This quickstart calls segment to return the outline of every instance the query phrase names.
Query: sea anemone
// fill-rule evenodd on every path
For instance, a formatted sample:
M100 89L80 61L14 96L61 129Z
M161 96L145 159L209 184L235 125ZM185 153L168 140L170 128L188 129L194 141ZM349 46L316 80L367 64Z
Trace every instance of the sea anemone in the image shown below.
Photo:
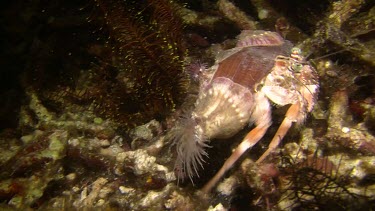
M197 60L191 63L186 66L186 69L189 74L191 79L196 82L198 82L203 71L205 71L207 68L207 64L200 61L201 60Z
M203 169L204 156L208 157L208 155L204 148L208 147L210 146L206 143L208 140L204 135L203 129L197 122L194 118L184 118L172 131L171 137L177 149L177 159L175 163L175 170L179 183L180 179L183 182L187 175L192 182L195 175L199 177L198 170L199 166Z

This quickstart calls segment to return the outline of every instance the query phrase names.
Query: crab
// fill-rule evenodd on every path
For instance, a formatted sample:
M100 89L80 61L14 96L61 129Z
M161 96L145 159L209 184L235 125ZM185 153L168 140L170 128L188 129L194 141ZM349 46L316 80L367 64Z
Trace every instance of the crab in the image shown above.
M226 51L218 57L218 61L212 68L212 73L208 80L202 82L194 109L172 129L172 137L177 150L177 157L175 165L175 171L179 180L189 177L199 176L198 167L203 168L204 158L209 156L204 148L210 147L209 141L215 139L229 138L237 133L247 125L254 124L254 128L249 132L216 174L201 190L205 193L209 193L214 186L218 183L223 176L247 150L257 144L262 138L272 123L271 114L272 108L270 102L282 106L290 104L283 120L267 149L255 163L260 163L276 149L293 123L299 124L303 123L308 113L312 111L316 100L319 86L318 79L315 69L305 61L298 48L293 48L291 43L285 40L276 32L258 31L243 31L240 36L236 47Z

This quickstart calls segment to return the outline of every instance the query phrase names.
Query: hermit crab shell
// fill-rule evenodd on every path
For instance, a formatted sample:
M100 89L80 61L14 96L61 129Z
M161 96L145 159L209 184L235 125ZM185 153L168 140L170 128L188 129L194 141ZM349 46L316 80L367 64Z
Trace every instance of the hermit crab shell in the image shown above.
M275 63L275 58L279 55L289 56L292 45L289 42L285 41L278 35L272 32L262 33L256 30L256 36L242 36L248 40L247 43L256 43L262 46L254 46L238 47L230 51L230 55L224 56L224 59L218 62L216 71L214 73L208 86L201 90L192 117L199 121L205 136L209 139L216 138L227 138L232 136L244 127L249 122L254 104L253 95L257 86L271 71ZM257 40L255 41L250 41L249 37Z
M241 32L241 33L238 37L237 47L261 46L279 46L284 43L284 39L278 34L274 32L259 30L246 30Z
M250 90L243 86L234 82L228 78L222 77L216 77L205 90L201 92L197 101L195 109L192 115L194 119L198 120L204 132L205 137L210 139L215 138L226 138L232 136L240 130L248 121L251 114L253 98Z
M257 87L271 71L274 66L276 56L280 55L284 56L288 56L292 46L289 42L285 41L277 34L272 32L258 31L245 31L239 36L240 39L236 48L228 50L218 56L216 64L211 68L212 72L212 76L204 76L210 79L203 82L200 88L198 99L195 104L194 110L177 124L170 135L174 141L177 151L177 156L175 167L178 178L183 180L187 175L191 180L194 175L198 175L198 167L202 165L205 156L207 156L205 149L208 145L208 141L215 138L228 138L234 135L250 122L252 112L255 106L254 94Z
M218 63L218 67L213 76L212 81L216 78L220 77L224 77L229 79L236 83L248 88L252 91L255 87L255 85L261 82L263 78L269 74L275 64L275 59L278 55L282 55L286 56L290 54L291 45L289 42L285 42L279 46L262 46L242 47L240 51L237 52L226 58Z

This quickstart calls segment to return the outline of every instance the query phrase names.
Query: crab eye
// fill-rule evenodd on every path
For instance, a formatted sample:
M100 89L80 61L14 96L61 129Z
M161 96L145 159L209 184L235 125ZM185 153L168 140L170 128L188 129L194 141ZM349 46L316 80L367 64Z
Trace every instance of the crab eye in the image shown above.
M294 47L293 49L292 47L291 53L296 55L300 55L302 53L300 48L296 47Z
M303 68L303 65L299 63L294 63L291 65L291 69L293 72L300 73L302 68Z
M301 56L302 52L301 49L296 47L292 48L290 57L293 59L297 61L303 61L304 59L302 55Z

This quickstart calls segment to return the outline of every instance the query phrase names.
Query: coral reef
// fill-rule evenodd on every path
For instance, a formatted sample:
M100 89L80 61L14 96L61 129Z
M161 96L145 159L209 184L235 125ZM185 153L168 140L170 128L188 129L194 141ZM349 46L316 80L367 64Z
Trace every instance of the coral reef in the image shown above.
M1 41L0 114L0 210L56 209L67 210L87 209L124 210L375 210L375 131L374 34L375 3L369 0L319 1L253 0L244 2L235 0L203 1L136 0L28 1L0 2ZM252 29L276 31L301 49L318 71L320 83L320 95L313 111L304 124L287 135L278 149L259 165L254 162L263 152L271 138L268 134L229 171L210 195L203 195L199 190L222 165L250 127L224 142L212 142L199 177L194 179L194 185L187 181L178 183L173 165L176 160L175 145L167 138L172 126L194 106L202 77L207 77L209 68L222 51L235 47L237 37L243 29ZM286 107L274 108L272 120L275 124L282 121ZM274 134L277 128L271 125L269 134Z

